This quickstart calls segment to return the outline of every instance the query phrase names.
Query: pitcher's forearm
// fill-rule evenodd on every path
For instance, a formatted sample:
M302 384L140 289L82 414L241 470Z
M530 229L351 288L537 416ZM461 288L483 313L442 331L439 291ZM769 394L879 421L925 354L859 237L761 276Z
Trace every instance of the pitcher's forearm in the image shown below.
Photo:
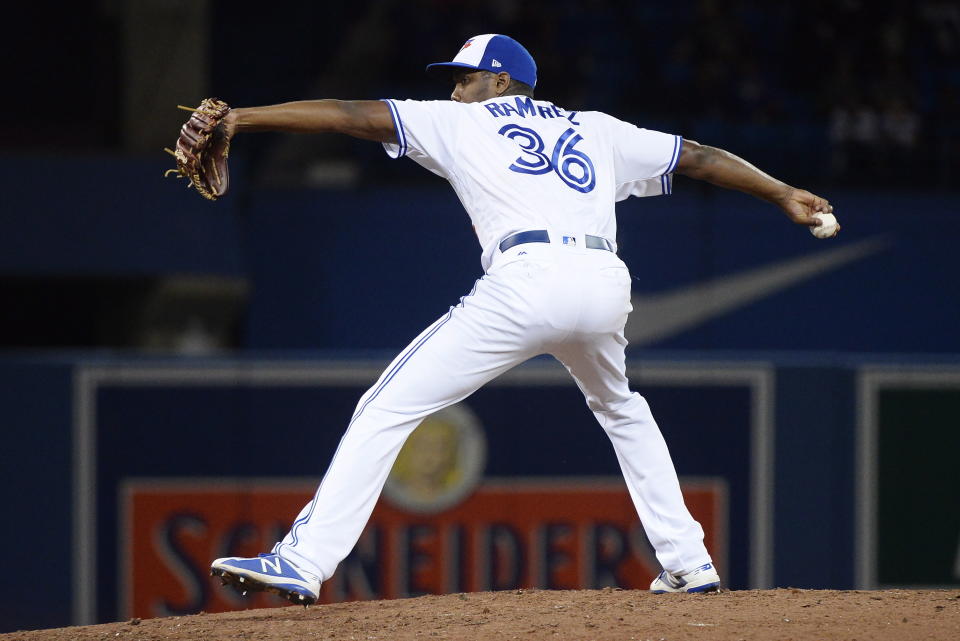
M298 101L266 106L239 108L233 109L229 115L228 126L233 126L233 132L247 132L268 131L302 133L340 133L363 139L390 142L395 140L395 132L392 118L386 104L381 101L347 101L324 99L325 100Z
M684 147L676 172L725 188L738 190L772 203L781 203L789 194L793 187L767 174L743 159L727 151L685 140Z

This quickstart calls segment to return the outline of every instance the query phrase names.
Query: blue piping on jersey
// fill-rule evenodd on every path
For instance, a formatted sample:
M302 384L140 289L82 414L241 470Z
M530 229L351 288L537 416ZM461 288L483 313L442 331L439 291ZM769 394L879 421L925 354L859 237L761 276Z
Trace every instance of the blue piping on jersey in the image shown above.
M475 283L470 293L460 299L460 303L456 307L451 307L447 315L435 324L433 328L414 345L390 371L354 415L348 426L347 431L366 408L409 360L415 352L445 324L451 319L454 311L458 307L464 307L465 299L475 294L480 281L485 277L481 277ZM297 530L310 519L317 503L318 496L323 486L322 480L311 502L307 514L294 522L290 533L292 540L288 547L296 547L298 540ZM284 544L282 542L275 545L272 552L277 555ZM336 458L344 439L342 438L333 457Z
M396 158L400 158L406 155L407 151L407 146L405 132L397 109L392 99L382 99L388 106L390 110L398 140L399 149Z
M663 194L668 195L672 194L672 174L666 174L662 176L663 186Z
M675 136L675 142L674 149L671 161L667 169L663 174L670 174L675 170L679 160L680 153L682 149L682 145L683 137L678 135L679 136Z
M672 174L664 174L660 177L661 181L662 195L668 195L672 194Z

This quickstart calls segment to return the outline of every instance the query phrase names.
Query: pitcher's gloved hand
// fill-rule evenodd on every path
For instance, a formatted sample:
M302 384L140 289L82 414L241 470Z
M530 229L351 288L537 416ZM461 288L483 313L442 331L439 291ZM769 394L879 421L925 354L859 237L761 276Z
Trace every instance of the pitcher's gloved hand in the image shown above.
M229 186L229 170L227 160L229 151L230 141L225 129L223 120L230 111L229 105L216 98L205 98L196 109L179 106L193 113L182 127L175 150L165 149L176 158L177 168L166 171L165 176L173 172L180 176L187 177L200 195L213 201L225 194Z

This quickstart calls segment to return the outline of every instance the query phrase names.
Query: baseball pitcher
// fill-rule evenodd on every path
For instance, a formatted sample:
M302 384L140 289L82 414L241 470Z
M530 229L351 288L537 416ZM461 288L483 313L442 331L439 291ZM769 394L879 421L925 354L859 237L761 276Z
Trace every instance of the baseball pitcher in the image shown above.
M321 583L329 578L359 539L404 441L426 416L461 400L492 379L532 357L550 353L567 368L613 446L636 510L663 570L650 586L653 592L706 592L720 589L720 578L703 543L703 531L686 509L667 446L643 396L630 390L625 372L625 323L630 312L631 276L617 254L615 203L628 197L670 194L674 172L745 192L776 205L797 225L815 228L833 208L827 200L777 180L730 153L669 134L644 129L597 111L571 111L533 96L538 74L533 57L516 41L504 35L488 34L467 39L453 60L428 66L453 78L451 100L307 101L233 110L216 100L191 117L177 146L178 169L209 197L220 196L226 187L225 152L236 133L263 131L344 134L381 143L390 158L407 157L449 181L474 225L481 246L483 274L470 292L412 341L360 399L322 482L283 540L257 558L223 558L213 561L211 572L241 590L271 590L300 605L316 602Z

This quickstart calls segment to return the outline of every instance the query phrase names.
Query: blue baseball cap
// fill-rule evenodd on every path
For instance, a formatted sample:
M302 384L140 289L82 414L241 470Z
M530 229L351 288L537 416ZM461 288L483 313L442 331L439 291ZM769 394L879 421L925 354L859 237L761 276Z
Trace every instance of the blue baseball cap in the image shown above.
M452 61L431 64L426 67L428 71L459 68L464 69L489 71L495 73L508 72L511 77L532 87L536 86L537 74L536 63L528 51L517 41L507 36L498 34L486 34L473 37L467 40Z

